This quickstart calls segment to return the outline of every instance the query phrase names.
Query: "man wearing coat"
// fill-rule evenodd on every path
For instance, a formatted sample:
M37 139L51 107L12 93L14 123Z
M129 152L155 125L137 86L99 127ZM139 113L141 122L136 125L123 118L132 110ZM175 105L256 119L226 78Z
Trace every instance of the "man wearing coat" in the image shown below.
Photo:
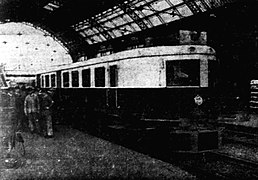
M28 91L29 93L26 97L24 103L24 112L25 114L28 118L29 124L29 128L32 133L34 133L36 132L36 128L39 131L37 128L39 127L38 123L39 120L40 104L38 96L35 92L34 88L32 87L28 87Z
M52 113L51 109L54 103L54 102L50 94L52 93L52 91L48 91L42 90L41 93L41 99L40 97L41 105L41 117L44 125L43 130L44 136L48 138L54 137L53 136L53 126L52 117Z

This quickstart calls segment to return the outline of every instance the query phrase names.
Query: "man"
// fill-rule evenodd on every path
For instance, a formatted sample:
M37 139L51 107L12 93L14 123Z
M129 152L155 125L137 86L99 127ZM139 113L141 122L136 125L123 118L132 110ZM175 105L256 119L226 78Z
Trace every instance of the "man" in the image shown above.
M24 123L25 119L24 108L24 103L26 95L24 95L21 91L20 87L16 85L14 94L15 96L15 105L16 113L17 127L17 131L21 131L25 129Z
M47 91L43 90L41 92L41 117L44 125L43 130L44 128L43 132L45 137L49 138L53 137L53 130L52 117L52 113L51 109L54 103L54 102L51 96L52 92L52 90Z
M34 88L32 87L28 87L28 91L29 93L26 97L24 103L24 112L25 114L28 118L29 124L29 128L32 133L35 133L37 127L39 127L38 124L38 118L40 110L40 104L39 99L37 95L34 91Z

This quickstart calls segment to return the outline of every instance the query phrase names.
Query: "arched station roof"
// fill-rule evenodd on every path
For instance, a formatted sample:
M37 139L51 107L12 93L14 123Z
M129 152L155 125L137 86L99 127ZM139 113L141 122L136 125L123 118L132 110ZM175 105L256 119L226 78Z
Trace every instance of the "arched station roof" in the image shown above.
M82 54L92 45L105 42L137 32L144 31L151 28L170 23L174 21L208 11L222 6L226 4L234 2L239 0L90 0L18 0L0 0L0 22L26 22L43 29L50 33L56 38L61 41L68 50L70 54L75 61Z

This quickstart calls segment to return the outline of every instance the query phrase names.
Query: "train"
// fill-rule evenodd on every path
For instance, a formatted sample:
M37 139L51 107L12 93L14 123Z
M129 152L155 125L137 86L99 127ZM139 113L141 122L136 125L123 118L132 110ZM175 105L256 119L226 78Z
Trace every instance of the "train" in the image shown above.
M92 58L85 61L64 65L52 68L37 74L37 86L47 89L54 88L55 90L56 113L59 114L58 118L67 123L83 129L101 134L112 139L116 139L120 142L131 142L131 144L145 144L145 147L150 142L160 143L160 137L166 142L164 147L169 147L171 151L196 152L218 148L220 142L219 138L220 134L219 130L208 125L207 121L215 120L217 115L216 106L216 69L217 63L215 50L207 45L178 45L176 46L167 46L145 47L127 50L101 57ZM168 144L179 144L172 146Z

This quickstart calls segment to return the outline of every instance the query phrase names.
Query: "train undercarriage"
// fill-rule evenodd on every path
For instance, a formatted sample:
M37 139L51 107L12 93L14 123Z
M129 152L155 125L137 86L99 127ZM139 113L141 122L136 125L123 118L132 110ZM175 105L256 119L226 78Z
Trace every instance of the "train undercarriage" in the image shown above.
M216 128L216 122L218 113L214 99L210 98L208 90L203 88L203 90L191 88L179 89L166 88L162 89L145 89L141 88L121 89L81 89L57 89L55 96L56 102L56 115L61 121L74 127L105 138L118 143L141 148L161 148L173 152L201 152L219 148L220 144L220 130ZM197 93L204 99L202 105L197 105L194 100Z

